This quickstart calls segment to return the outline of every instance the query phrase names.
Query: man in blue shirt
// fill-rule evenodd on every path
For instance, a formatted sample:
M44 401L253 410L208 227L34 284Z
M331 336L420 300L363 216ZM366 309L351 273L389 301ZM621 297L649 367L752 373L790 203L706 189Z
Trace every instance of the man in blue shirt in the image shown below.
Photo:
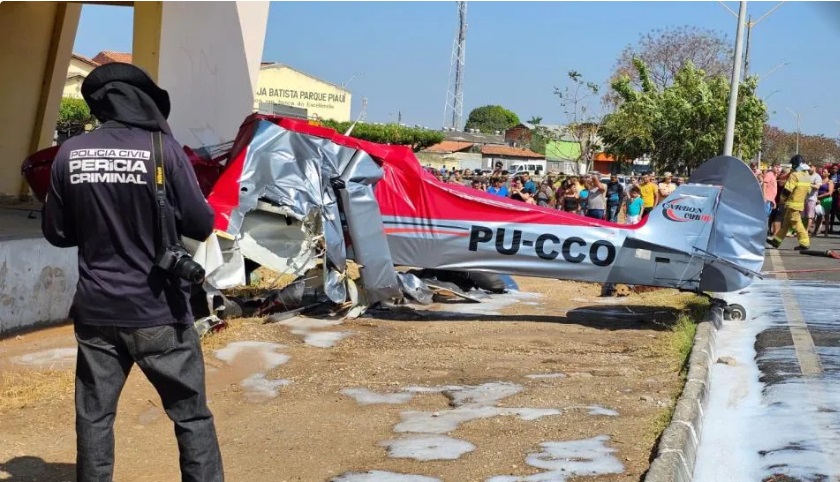
M523 191L525 191L531 194L535 193L537 189L536 183L530 179L530 174L526 172L522 176L523 187Z
M509 193L507 187L503 185L502 179L498 178L493 178L492 182L492 186L487 189L488 193L503 197L508 197Z
M616 223L621 206L624 202L625 195L623 186L618 181L617 175L612 174L606 188L607 200L607 219L611 222Z

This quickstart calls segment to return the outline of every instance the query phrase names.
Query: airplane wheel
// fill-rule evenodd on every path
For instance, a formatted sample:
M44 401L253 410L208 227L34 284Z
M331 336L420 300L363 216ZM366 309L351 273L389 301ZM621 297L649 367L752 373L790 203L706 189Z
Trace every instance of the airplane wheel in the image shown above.
M737 304L731 304L729 307L729 319L735 321L742 321L746 319L746 312L745 308L741 305Z

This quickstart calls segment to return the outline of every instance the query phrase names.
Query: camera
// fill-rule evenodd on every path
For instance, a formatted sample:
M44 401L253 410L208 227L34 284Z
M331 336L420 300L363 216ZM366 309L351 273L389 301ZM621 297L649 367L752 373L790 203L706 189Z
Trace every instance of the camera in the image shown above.
M189 252L183 247L179 245L172 245L164 250L158 258L155 264L165 271L181 278L194 284L199 284L203 282L205 277L205 270L200 264L193 260Z

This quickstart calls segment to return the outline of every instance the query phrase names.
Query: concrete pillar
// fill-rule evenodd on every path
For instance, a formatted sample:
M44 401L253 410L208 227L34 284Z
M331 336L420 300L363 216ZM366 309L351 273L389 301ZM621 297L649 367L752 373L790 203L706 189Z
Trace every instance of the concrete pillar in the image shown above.
M141 66L157 77L157 82L171 94L172 110L169 120L178 141L189 146L199 146L208 143L233 140L244 117L252 113L269 12L269 2L155 2L135 4L135 39L133 56L137 65Z
M52 145L60 101L70 61L82 5L77 3L41 2L3 2L0 6L0 127L0 197L16 197L30 192L20 173L21 163L29 154Z
M157 81L159 70L161 31L163 7L163 2L155 1L148 2L137 2L134 7L133 24L133 40L132 63L144 69Z

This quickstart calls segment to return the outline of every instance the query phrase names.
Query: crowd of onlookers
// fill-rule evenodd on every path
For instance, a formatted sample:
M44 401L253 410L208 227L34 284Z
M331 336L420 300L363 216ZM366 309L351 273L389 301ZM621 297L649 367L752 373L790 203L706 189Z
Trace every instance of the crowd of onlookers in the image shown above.
M610 175L608 182L603 182L601 174L574 175L548 173L539 181L533 179L529 173L513 176L509 176L498 164L495 170L487 176L474 176L467 183L461 171L436 171L435 175L442 181L468 185L477 190L531 204L616 223L636 224L649 214L651 210L668 196L683 182L682 178L673 176L667 172L659 178L651 174L627 177L625 183L619 182L618 175Z
M811 190L806 200L802 215L804 224L810 236L821 235L827 236L834 233L834 225L840 221L840 190L834 189L840 185L840 164L830 164L820 167L813 165L808 165L808 173L811 186ZM751 167L763 189L766 213L768 217L768 233L773 234L780 229L784 212L784 206L780 206L780 199L782 195L782 188L791 173L790 167L783 167L778 164L774 164L764 169L753 163Z
M442 181L467 185L487 193L520 201L526 203L617 223L636 224L685 181L666 172L660 178L651 173L638 176L627 176L623 184L616 175L609 176L609 181L603 183L601 174L594 173L583 175L549 173L538 180L533 179L529 173L511 176L498 165L490 175L479 176L465 175L461 170L434 170L435 176ZM828 235L834 233L836 226L840 221L840 164L829 164L821 167L809 166L808 170L812 187L803 212L803 221L810 235ZM751 167L764 192L766 214L768 218L768 233L774 233L780 227L785 206L779 206L782 188L791 172L790 168L775 164L762 169L754 162Z

